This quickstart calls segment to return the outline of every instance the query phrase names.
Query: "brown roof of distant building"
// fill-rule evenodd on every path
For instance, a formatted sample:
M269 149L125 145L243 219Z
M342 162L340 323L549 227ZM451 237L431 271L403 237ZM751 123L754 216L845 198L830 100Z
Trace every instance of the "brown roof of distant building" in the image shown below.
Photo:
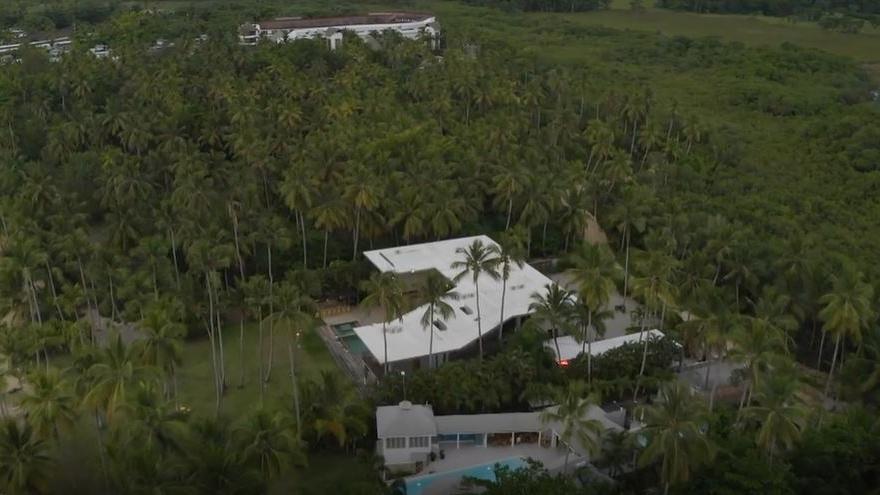
M304 18L282 18L257 22L264 29L291 29L316 28L349 25L390 24L422 21L431 18L433 14L400 12L384 12L363 15Z

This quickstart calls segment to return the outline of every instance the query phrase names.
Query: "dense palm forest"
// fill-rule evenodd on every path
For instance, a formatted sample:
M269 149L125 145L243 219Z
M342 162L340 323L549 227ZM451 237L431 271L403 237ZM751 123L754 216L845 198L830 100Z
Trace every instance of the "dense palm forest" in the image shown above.
M800 14L809 16L813 19L818 19L822 14L830 12L847 13L858 15L880 14L880 6L869 0L834 0L830 1L822 0L741 0L732 1L726 0L658 0L658 5L667 8L684 9L697 11L735 13L750 13L761 12L767 15L786 16Z
M244 356L244 324L258 322L259 350L288 330L290 343L315 327L316 300L354 298L369 269L358 255L363 249L480 233L515 239L523 257L552 257L581 275L580 293L584 301L607 302L607 287L585 283L603 278L644 304L647 318L669 329L690 353L746 362L751 390L738 405L709 411L680 390L662 385L670 375L647 345L559 371L525 331L510 350L481 362L453 363L415 377L411 393L449 412L521 410L529 403L519 390L555 395L582 379L609 398L664 393L667 400L644 412L654 439L676 426L694 443L653 448L640 456L639 469L623 469L634 452L626 439L608 439L604 456L612 473L627 471L619 490L636 494L654 485L699 494L724 481L731 494L771 486L765 493L810 493L815 487L876 487L877 426L869 415L880 403L876 304L880 112L868 99L873 84L858 66L846 60L792 46L754 49L708 40L627 35L598 28L569 33L611 43L590 66L555 66L501 41L453 30L438 53L421 44L381 35L378 51L353 38L331 53L321 41L238 47L233 25L211 18L123 13L100 25L93 37L79 32L75 49L56 64L34 49L0 71L0 352L8 362L7 375L30 386L15 406L28 420L4 423L0 438L0 484L9 493L64 492L73 482L91 492L138 493L150 490L254 493L296 482L311 457L370 451L371 408L332 372L304 381L291 344L289 364L259 359L259 379L245 385L234 357ZM196 412L179 405L181 347L205 340L211 405ZM688 74L702 83L691 101L680 101L642 75L651 71ZM854 404L848 415L809 414L823 407L801 400L804 381L816 395ZM247 413L231 415L223 403L236 385L259 389ZM567 481L528 471L497 482L543 484L551 494ZM609 234L611 250L581 246L585 231L595 221ZM369 395L376 402L395 402L399 385L394 377ZM694 104L699 99L717 101L738 118L725 121ZM351 493L380 493L382 485L368 475L346 489ZM87 51L96 40L110 43L115 57L95 60ZM290 391L281 406L262 400L268 384ZM664 456L681 446L688 459L667 470ZM133 343L102 328L109 325L142 333ZM463 401L488 384L497 392L474 404ZM147 51L159 36L176 43L162 51ZM832 474L816 481L818 458ZM559 317L546 299L542 315Z
M612 0L466 0L469 4L490 6L510 10L534 11L555 12L576 12L591 11L604 8L608 8Z
M812 21L817 21L822 28L848 33L857 33L868 23L875 27L880 25L880 5L869 0L852 0L830 1L803 0L797 1L782 0L656 0L657 7L698 12L707 12L731 14L760 14Z

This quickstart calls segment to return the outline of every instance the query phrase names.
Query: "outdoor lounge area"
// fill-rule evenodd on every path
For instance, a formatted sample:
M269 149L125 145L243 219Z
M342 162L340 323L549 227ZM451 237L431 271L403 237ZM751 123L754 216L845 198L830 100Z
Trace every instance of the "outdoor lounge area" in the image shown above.
M565 461L565 448L547 448L530 444L524 445L482 448L477 446L464 447L453 452L447 452L444 458L435 460L422 473L405 478L406 495L444 495L455 492L465 476L491 479L494 475L495 464L504 465L513 469L523 466L527 458L541 462L548 470L555 471L561 470ZM569 461L573 467L577 462L573 456Z

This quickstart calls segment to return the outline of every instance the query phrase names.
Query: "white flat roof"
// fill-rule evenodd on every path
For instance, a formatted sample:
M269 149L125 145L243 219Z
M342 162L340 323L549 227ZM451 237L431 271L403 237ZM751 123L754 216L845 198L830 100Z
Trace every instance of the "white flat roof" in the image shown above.
M506 433L524 432L563 431L563 425L555 421L545 422L541 420L542 412L525 412L478 414L448 415L434 416L430 407L422 406L426 410L418 412L420 426L415 432L407 422L392 421L383 425L378 438L410 436L422 436L433 426L434 435ZM587 410L584 419L598 420L605 430L621 431L623 428L608 417L604 410L592 404ZM383 424L380 415L384 416L384 419L397 417L398 413L394 411L399 406L382 406L377 409L377 425ZM584 455L588 450L576 440L573 449ZM559 406L552 406L547 410L553 410ZM386 464L394 464L386 458ZM402 460L394 462L407 462L408 458ZM638 429L638 425L634 422L633 426Z
M592 356L599 356L612 349L634 342L638 342L640 339L641 332L631 334L592 342L590 348ZM582 343L577 341L573 336L567 335L558 338L560 356L556 357L558 361L565 361L573 359L580 355L583 347ZM644 332L644 335L649 338L661 338L665 336L661 331L655 329ZM552 338L544 342L544 346L552 351L555 356L556 353L556 345Z
M420 320L428 305L423 305L405 314L401 319L387 323L388 361L392 362L428 356L429 350L429 330L434 332L433 350L435 354L460 350L478 339L475 288L472 277L468 275L459 280L454 289L462 299L449 302L455 309L455 314L444 322L447 330L439 330L432 325L428 330L423 327ZM463 258L456 250L467 246L478 239L488 246L498 244L486 235L475 236L364 252L365 257L382 272L411 273L434 269L451 280L461 271L451 269L452 263ZM530 313L531 294L544 291L544 285L553 283L550 279L526 263L521 268L512 263L508 281L504 307L505 320ZM501 296L502 282L484 275L479 279L480 299L484 335L498 326L501 312ZM384 363L385 358L381 323L354 328L355 332L379 363ZM466 314L460 307L468 307L472 314Z

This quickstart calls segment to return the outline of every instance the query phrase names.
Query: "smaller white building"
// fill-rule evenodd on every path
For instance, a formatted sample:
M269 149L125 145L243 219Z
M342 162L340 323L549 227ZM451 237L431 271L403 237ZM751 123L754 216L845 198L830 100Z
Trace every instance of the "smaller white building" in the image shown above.
M558 423L543 421L541 411L525 412L449 415L435 415L430 405L415 405L408 401L402 401L398 405L376 407L377 453L383 457L385 467L392 471L421 471L434 461L435 457L446 451L448 456L461 449L483 449L500 448L499 455L507 455L506 447L531 445L536 448L553 449L560 447L582 456L586 456L587 448L575 440L572 445L565 445L559 435L564 426ZM608 412L597 406L592 406L587 411L584 419L599 421L604 430L620 431L624 429L621 411L615 410ZM634 422L630 429L637 429L641 426Z
M429 458L432 448L432 439L437 436L437 427L432 409L428 406L412 404L408 401L404 401L396 406L379 406L376 411L376 420L378 443L378 451L383 455L386 466L395 466L408 467L426 463Z
M410 39L426 38L436 42L441 30L435 17L431 14L400 12L379 12L366 15L310 18L290 17L267 20L241 26L239 36L241 44L254 45L261 41L272 41L278 43L303 39L324 38L332 49L336 49L342 41L344 32L350 32L366 40L370 39L372 34L390 30L399 33L402 37Z
M627 344L641 342L644 337L650 340L663 338L664 334L656 329L647 331L635 333L612 338L594 341L589 346L590 354L594 357L599 356L611 350ZM581 355L585 345L570 335L566 335L558 337L555 342L553 338L544 342L544 347L551 351L557 358L558 362L563 365L567 365L569 361ZM556 347L558 341L559 355L556 355Z

